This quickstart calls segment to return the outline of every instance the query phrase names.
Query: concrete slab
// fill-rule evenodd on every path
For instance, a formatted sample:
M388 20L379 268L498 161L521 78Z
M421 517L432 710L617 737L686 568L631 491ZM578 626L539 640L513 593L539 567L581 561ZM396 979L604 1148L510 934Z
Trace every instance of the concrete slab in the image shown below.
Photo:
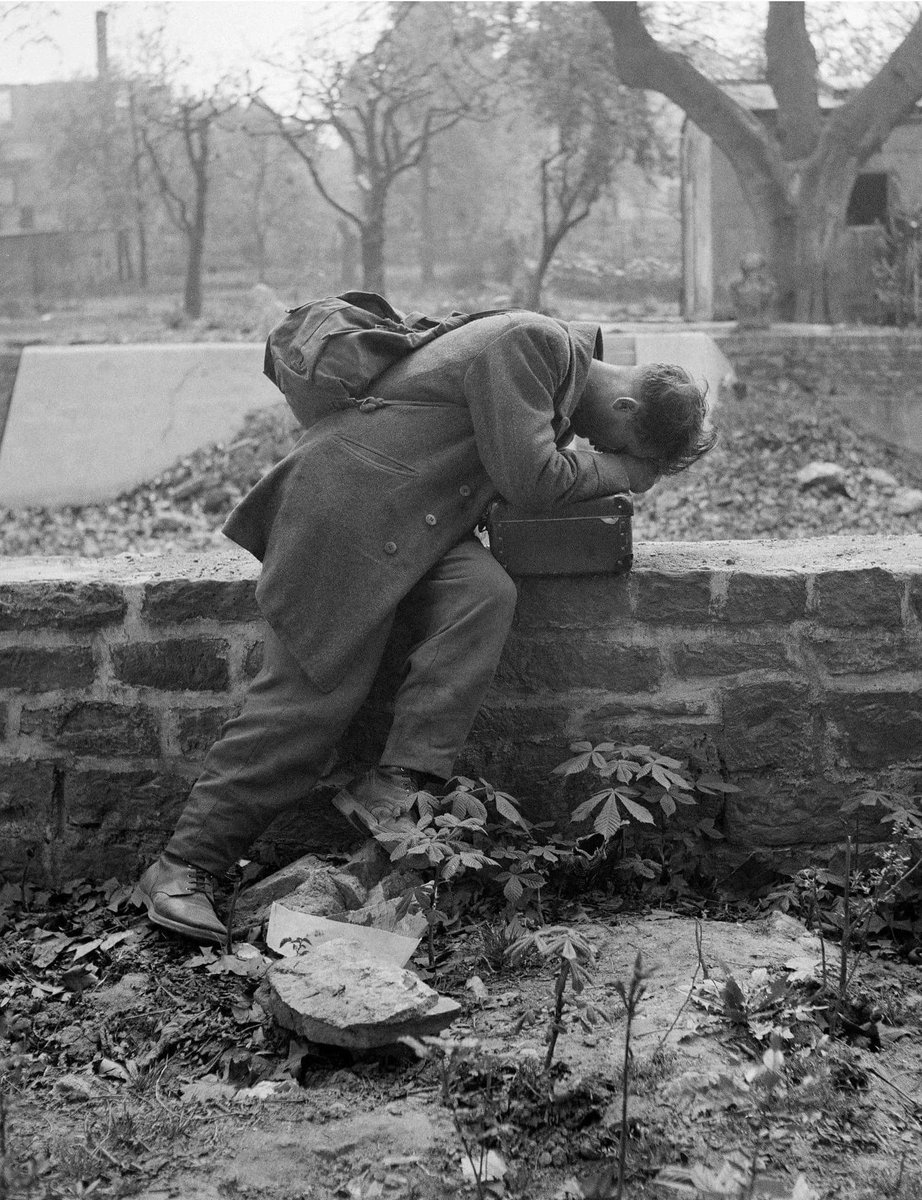
M0 506L80 504L105 500L153 476L179 458L208 443L228 439L239 429L246 412L283 401L279 392L262 374L263 345L247 343L156 344L113 346L27 347L22 353L0 453Z

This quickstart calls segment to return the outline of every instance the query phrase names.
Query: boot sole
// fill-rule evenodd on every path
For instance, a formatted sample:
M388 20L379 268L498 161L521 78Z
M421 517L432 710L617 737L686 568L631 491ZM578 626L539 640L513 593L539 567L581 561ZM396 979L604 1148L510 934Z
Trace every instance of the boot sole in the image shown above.
M197 941L208 942L216 944L223 944L226 938L226 931L218 932L184 924L163 916L155 911L154 901L136 887L131 896L132 904L145 907L147 918L155 925Z

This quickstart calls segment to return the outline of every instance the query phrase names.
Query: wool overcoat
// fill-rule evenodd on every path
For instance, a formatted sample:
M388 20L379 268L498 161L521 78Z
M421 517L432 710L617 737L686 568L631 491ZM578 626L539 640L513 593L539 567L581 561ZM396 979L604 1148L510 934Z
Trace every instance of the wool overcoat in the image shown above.
M601 332L596 324L560 321L525 311L488 316L445 335L402 360L373 383L374 399L321 419L306 431L291 452L254 487L229 516L223 532L263 562L256 598L262 614L316 686L328 692L340 683L369 634L390 616L415 583L453 546L474 530L492 498L543 509L627 490L620 456L567 447L569 418L584 388L592 356L601 357Z

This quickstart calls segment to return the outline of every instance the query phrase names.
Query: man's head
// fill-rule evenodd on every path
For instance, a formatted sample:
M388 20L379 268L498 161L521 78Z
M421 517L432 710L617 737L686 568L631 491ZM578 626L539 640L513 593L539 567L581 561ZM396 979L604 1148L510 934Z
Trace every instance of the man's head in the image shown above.
M666 364L647 364L629 367L592 360L584 390L571 416L571 425L576 434L587 439L599 450L624 453L652 461L663 475L682 471L711 449L717 440L716 431L704 427L708 409L704 393L682 367Z

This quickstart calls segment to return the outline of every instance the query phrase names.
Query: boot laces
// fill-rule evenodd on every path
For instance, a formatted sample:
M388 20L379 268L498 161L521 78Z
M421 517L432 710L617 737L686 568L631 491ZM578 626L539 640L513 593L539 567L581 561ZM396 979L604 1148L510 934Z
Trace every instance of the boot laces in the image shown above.
M190 864L189 871L189 879L191 891L204 893L210 900L214 895L214 877L208 872L202 868Z

